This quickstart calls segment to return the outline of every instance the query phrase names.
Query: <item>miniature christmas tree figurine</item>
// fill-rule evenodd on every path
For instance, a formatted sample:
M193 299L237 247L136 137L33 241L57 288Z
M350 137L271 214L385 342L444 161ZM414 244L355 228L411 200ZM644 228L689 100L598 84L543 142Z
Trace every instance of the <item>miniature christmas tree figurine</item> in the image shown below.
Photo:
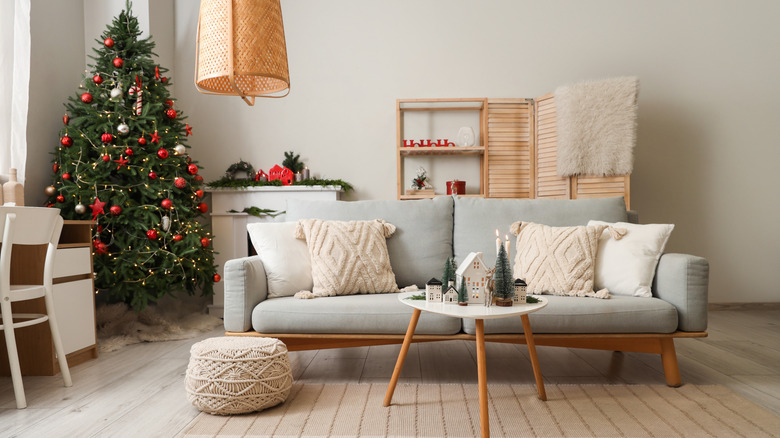
M209 210L203 199L203 178L198 175L199 167L187 154L187 139L193 132L172 99L169 88L172 82L160 74L167 72L152 59L154 43L150 38L139 39L141 32L138 21L131 13L129 3L103 33L93 55L94 64L74 95L68 98L60 139L53 153L53 184L46 189L49 206L59 208L64 219L95 220L93 240L95 285L112 302L127 302L137 311L167 294L184 291L191 295L198 291L204 296L213 294L213 282L220 281L214 263L211 233L196 218Z
M494 274L493 275L493 293L496 299L496 305L501 306L512 306L513 302L512 298L515 294L514 289L514 281L506 251L503 245L499 245L499 250Z
M427 171L423 167L419 166L417 170L417 175L413 178L411 186L412 189L416 190L433 189L433 187L427 175Z
M465 306L469 304L469 296L466 284L466 282L462 280L460 286L458 290L458 304L462 306Z
M442 284L448 284L449 281L456 281L456 271L457 267L454 258L447 258L442 276Z

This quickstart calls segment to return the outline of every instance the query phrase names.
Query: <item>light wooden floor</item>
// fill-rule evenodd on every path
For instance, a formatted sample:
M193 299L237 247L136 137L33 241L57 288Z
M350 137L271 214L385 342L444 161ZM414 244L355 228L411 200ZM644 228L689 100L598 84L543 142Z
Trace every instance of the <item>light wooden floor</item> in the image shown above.
M222 331L214 331L192 340L133 345L72 368L74 387L64 388L59 377L24 377L29 408L16 410L10 377L0 377L0 437L170 437L178 435L199 412L186 401L183 379L189 356L189 347L199 339L222 335ZM722 384L780 416L780 311L770 310L710 311L709 338L680 340L676 343L683 381L696 384ZM545 380L550 383L597 384L622 383L664 385L659 356L545 347L538 347L539 358ZM319 351L290 353L296 382L388 382L400 346L384 346ZM476 383L475 346L466 340L412 345L400 382L459 382ZM490 344L486 347L489 383L514 382L533 384L533 376L525 346Z

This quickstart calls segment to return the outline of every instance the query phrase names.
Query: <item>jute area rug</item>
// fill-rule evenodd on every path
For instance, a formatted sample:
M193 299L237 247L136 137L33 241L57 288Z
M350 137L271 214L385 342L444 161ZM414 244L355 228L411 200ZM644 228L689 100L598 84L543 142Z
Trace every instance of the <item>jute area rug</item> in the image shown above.
M535 385L489 385L490 432L492 437L647 437L770 437L780 435L780 418L721 386L699 386L687 384L679 388L639 385L545 385L549 401L538 400ZM397 385L391 407L382 407L387 384L295 384L287 401L281 405L258 413L234 416L218 416L200 413L184 432L184 437L386 437L477 437L480 430L477 386L469 384L423 385Z

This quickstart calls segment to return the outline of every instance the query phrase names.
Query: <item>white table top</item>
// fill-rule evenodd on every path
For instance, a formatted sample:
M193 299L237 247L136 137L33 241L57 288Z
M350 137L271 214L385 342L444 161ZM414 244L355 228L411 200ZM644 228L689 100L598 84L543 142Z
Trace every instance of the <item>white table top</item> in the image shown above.
M456 303L430 303L425 300L411 300L406 298L414 295L425 294L424 290L421 291L400 293L398 297L399 301L411 307L425 311L453 317L476 319L495 319L532 313L545 307L548 302L544 297L535 297L541 302L532 304L516 304L510 307L504 307L493 305L489 307L482 305L475 305L461 306Z

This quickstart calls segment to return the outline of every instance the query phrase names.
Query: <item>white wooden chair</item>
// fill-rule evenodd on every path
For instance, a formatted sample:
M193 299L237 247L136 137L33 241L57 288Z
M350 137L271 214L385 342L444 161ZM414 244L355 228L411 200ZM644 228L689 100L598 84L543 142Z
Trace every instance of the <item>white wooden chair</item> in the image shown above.
M31 207L7 207L0 207L0 234L2 238L0 252L0 307L2 318L0 329L4 331L7 350L17 408L21 409L27 406L24 391L14 329L42 323L49 321L54 345L65 386L70 387L72 383L54 312L54 304L52 292L52 284L55 253L62 228L63 222L58 209ZM40 285L11 285L12 245L47 245L43 262L43 279ZM36 299L44 296L46 314L12 314L12 302ZM35 266L38 261L23 260L26 266Z

